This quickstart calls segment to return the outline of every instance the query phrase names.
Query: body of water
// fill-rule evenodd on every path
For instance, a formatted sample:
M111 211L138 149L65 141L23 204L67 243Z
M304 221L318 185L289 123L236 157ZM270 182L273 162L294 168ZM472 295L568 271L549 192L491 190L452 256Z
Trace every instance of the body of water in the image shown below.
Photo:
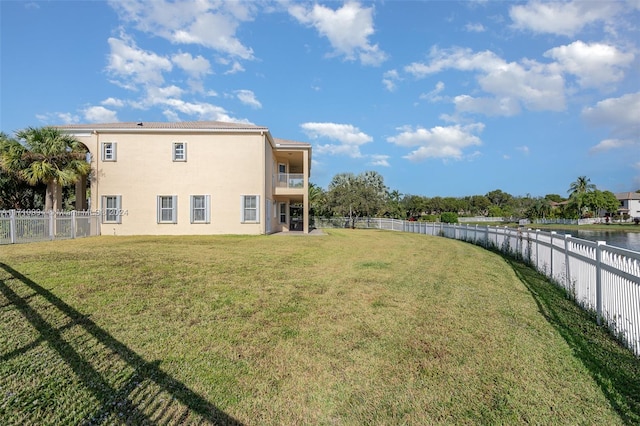
M575 237L592 241L605 241L609 245L623 248L635 251L640 252L640 232L602 231L604 230L574 230L552 229L559 234L570 234ZM548 229L543 231L550 232Z

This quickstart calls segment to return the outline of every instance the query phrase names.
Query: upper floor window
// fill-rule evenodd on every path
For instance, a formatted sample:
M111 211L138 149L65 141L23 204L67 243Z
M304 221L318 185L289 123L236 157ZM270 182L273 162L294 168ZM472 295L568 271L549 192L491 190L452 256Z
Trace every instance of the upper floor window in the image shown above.
M286 164L282 163L279 163L278 166L278 170L279 182L286 182L287 178L287 174L286 176L287 171Z
M184 142L174 142L173 145L173 161L185 161L187 160L186 153L186 143Z
M116 161L116 142L103 142L101 151L102 155L102 161Z

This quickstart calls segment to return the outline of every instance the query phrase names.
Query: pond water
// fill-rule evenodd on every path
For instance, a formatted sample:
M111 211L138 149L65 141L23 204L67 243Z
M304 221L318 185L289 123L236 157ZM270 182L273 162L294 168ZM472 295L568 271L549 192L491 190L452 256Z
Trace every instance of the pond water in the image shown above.
M640 232L627 232L615 231L593 230L573 230L553 229L559 234L570 234L575 237L592 241L605 241L609 245L640 252Z

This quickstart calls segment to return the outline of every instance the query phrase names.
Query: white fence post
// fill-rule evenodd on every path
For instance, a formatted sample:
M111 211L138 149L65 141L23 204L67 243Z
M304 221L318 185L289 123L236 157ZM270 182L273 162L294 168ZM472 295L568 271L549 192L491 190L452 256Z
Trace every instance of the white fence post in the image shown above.
M71 212L71 238L74 239L76 238L76 212L75 210Z
M602 246L607 243L604 241L597 241L596 250L596 302L597 322L598 326L602 324L602 319L603 315L602 310L602 265L601 266L602 258Z
M52 241L55 237L55 218L56 220L55 214L53 210L51 210L47 212L47 214L49 218L49 237Z
M535 240L536 244L536 270L540 271L539 270L539 235L540 229L536 229L535 232L536 232L536 236Z
M12 245L16 242L16 229L17 231L16 222L16 211L17 210L14 209L10 210L10 231L9 229L10 235L10 239Z
M551 231L550 242L550 278L552 279L554 278L553 263L554 265L553 258L553 253L554 245L553 241L555 234L556 236L556 231Z
M572 289L572 293L575 293L572 286L571 281L570 267L569 244L570 243L569 238L572 236L569 234L565 234L564 237L565 244L564 248L565 252L566 280L566 284L567 289L571 288ZM575 294L572 294L572 297L575 298Z

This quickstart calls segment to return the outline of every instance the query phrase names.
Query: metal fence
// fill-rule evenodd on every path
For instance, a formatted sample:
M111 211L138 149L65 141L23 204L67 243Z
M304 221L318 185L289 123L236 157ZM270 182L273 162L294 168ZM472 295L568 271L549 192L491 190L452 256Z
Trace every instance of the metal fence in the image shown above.
M83 211L66 211L62 212L30 210L0 210L0 245L44 241L59 239L69 239L100 235L100 216L99 212Z
M605 323L614 335L618 338L638 356L640 356L640 252L607 245L603 241L593 242L554 232L546 232L532 229L406 221L381 218L371 218L356 221L355 228L371 228L409 232L457 239L497 250L525 261L567 291L582 308L595 312L599 323ZM350 218L313 218L317 228L351 227Z

